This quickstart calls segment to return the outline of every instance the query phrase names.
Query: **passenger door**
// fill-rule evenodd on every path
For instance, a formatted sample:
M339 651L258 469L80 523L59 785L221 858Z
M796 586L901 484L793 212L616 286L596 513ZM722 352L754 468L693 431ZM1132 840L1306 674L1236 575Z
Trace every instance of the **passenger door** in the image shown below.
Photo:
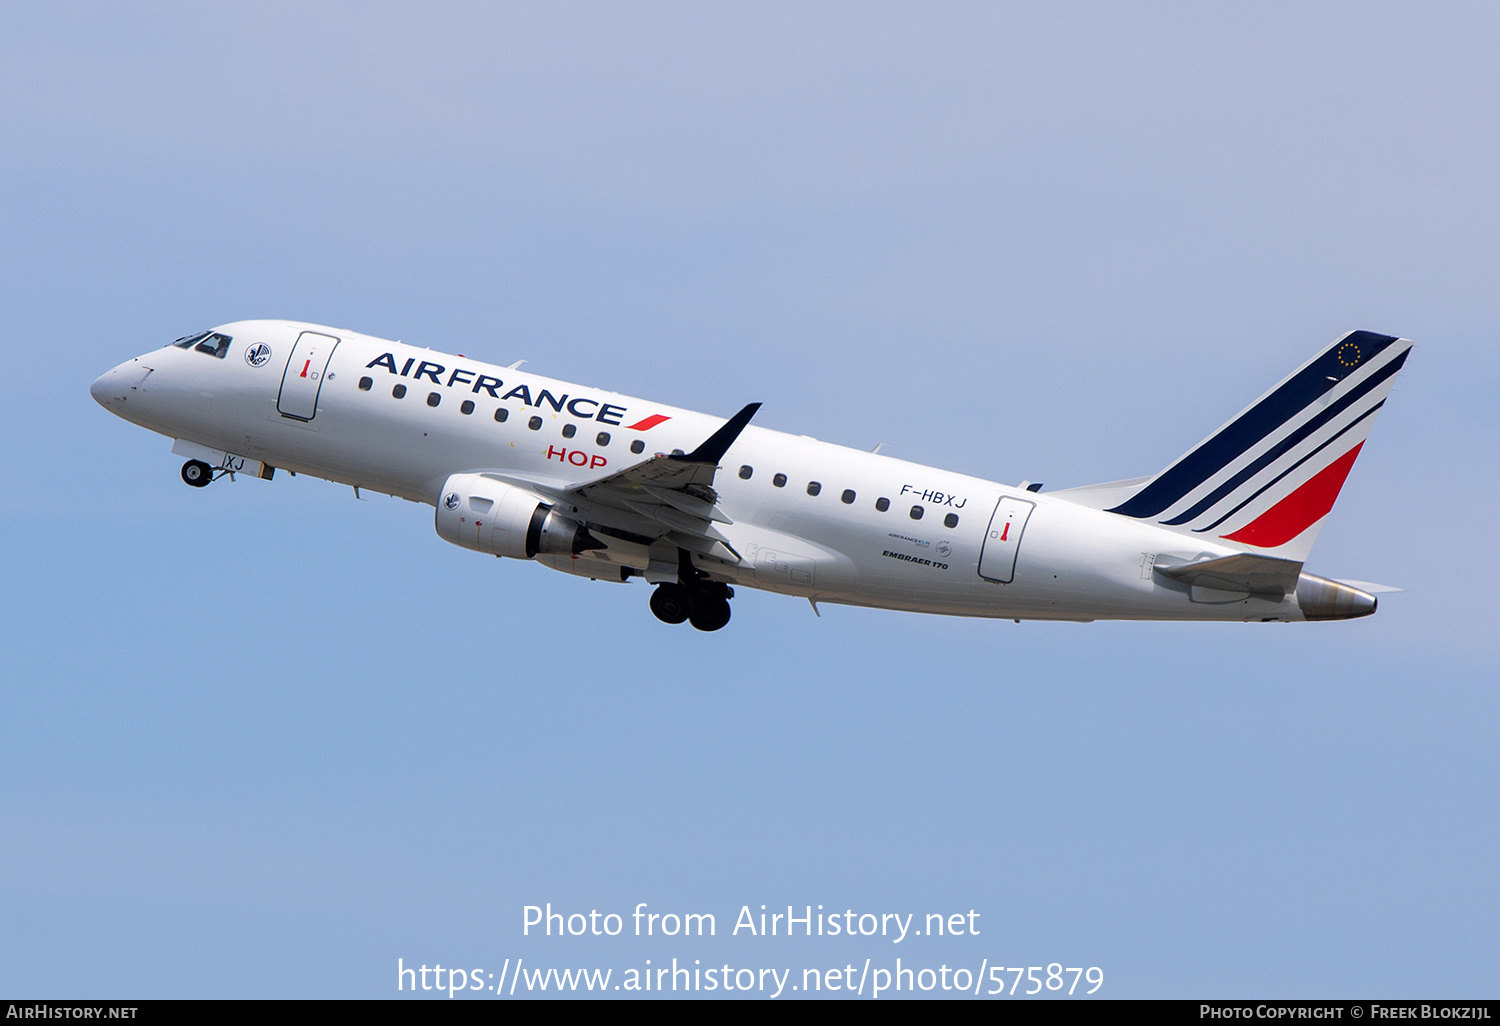
M1013 581L1019 545L1026 523L1036 504L1026 500L1006 497L999 500L986 533L980 556L978 572L981 577L1001 583L1009 583Z
M314 418L323 377L332 354L339 342L338 338L304 330L299 336L289 357L284 373L278 398L277 409L284 416L309 421Z

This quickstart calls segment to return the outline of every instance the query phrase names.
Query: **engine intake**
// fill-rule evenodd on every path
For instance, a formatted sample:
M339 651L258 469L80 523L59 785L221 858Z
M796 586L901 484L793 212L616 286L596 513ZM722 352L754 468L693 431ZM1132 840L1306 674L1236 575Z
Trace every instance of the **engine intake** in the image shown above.
M562 515L529 491L477 474L455 474L448 478L439 496L435 517L436 532L445 540L460 546L493 555L532 560L538 555L576 555L587 550L605 547L582 524Z

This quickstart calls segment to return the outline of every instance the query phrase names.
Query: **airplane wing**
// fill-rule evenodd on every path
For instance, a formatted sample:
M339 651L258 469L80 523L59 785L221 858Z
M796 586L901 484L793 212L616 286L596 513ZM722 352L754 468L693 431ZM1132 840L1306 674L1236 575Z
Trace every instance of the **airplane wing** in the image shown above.
M661 454L601 478L564 485L512 473L487 472L485 476L528 487L561 502L583 507L602 507L635 515L632 519L645 520L651 537L662 537L683 549L718 558L740 563L741 557L713 524L734 522L717 507L718 496L712 485L721 459L762 405L751 402L690 453Z

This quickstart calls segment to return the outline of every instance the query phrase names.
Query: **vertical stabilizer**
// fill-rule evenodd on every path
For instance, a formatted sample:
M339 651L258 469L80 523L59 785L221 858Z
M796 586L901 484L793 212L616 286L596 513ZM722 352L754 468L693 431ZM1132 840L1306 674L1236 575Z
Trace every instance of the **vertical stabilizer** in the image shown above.
M1112 512L1283 559L1305 560L1412 346L1407 339L1353 330L1316 355L1204 441L1108 509Z

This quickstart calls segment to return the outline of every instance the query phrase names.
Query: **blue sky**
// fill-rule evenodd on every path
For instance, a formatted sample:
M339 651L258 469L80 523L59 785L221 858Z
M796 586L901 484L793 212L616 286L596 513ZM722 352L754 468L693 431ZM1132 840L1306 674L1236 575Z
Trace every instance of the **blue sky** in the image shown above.
M262 5L8 5L0 18L0 283L6 538L0 635L0 991L27 996L391 996L397 961L497 968L505 958L617 969L680 958L803 968L872 959L1102 966L1107 996L1492 996L1500 910L1494 547L1500 86L1492 55L1500 14L1483 4L1050 5ZM100 371L190 330L263 315L337 324L723 415L759 400L765 425L991 478L1063 487L1159 470L1327 341L1354 327L1405 335L1417 345L1312 555L1314 572L1403 585L1373 619L1327 625L1017 625L828 607L742 590L731 627L710 637L656 623L641 585L613 587L471 555L436 538L428 509L303 478L184 488L167 441L109 416L86 393ZM981 936L906 942L723 937L741 905L889 912L981 911ZM549 901L564 909L713 911L722 934L711 942L522 938L521 907Z

